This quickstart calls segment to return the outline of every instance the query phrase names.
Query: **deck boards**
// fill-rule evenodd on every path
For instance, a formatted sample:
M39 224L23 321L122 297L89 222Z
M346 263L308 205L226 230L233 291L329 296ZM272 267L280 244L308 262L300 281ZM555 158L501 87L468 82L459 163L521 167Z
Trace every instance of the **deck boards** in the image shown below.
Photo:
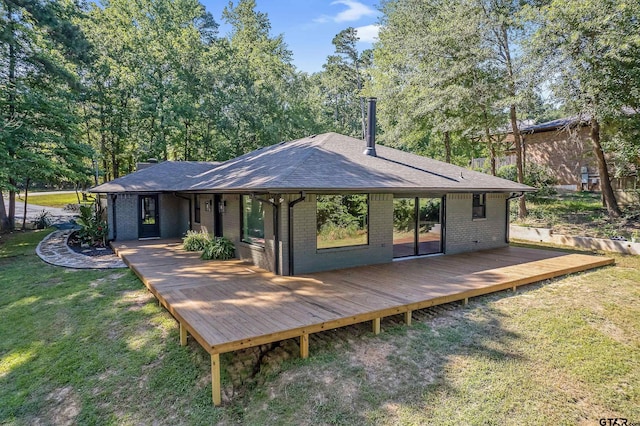
M343 326L492 292L614 263L610 258L535 249L510 247L463 254L432 257L290 277L277 276L253 266L236 260L221 262L200 260L197 253L184 252L176 241L137 241L123 243L116 248L119 254L163 304L212 355Z

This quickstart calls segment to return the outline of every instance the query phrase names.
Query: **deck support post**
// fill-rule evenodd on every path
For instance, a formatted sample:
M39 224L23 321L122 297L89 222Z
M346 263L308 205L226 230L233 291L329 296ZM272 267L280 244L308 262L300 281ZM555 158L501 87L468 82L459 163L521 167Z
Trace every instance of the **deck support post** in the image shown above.
M300 356L303 360L304 359L308 358L309 354L309 335L305 333L300 336Z
M404 321L407 326L411 326L412 320L412 311L410 310L404 313Z
M515 286L513 286L512 289L513 292L516 292L517 291L517 287Z
M211 355L211 369L212 391L212 401L215 406L221 406L221 384L220 361L220 354L216 353Z
M467 296L465 299L464 297L463 304L464 305L466 305L464 306L468 305L469 300Z
M183 323L181 321L179 324L180 344L182 346L186 346L187 344L187 330Z
M380 332L381 328L380 329L381 318L376 318L372 320L372 329L373 333L377 335L381 333Z

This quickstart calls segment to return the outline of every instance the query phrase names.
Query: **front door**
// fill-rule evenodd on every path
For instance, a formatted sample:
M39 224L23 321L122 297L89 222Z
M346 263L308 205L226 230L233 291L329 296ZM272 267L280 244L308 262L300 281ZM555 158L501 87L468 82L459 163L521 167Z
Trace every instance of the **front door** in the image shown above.
M152 195L143 195L139 196L139 238L156 238L160 236L159 221L158 194Z
M394 219L393 242L393 257L403 257L442 253L442 225L441 220L442 198L430 198L412 197L410 198L394 198Z

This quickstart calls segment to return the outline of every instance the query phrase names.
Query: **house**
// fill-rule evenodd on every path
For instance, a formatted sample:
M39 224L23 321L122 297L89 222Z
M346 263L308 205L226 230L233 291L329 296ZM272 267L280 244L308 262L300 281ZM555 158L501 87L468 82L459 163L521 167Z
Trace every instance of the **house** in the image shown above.
M202 230L231 239L235 243L236 255L276 274L290 275L392 261L396 258L442 253L449 254L500 247L508 244L508 200L534 188L449 164L387 147L375 145L374 135L369 135L367 142L335 133L326 133L262 148L223 163L163 162L95 187L92 192L106 194L111 239L118 241L142 238L179 238L188 230Z

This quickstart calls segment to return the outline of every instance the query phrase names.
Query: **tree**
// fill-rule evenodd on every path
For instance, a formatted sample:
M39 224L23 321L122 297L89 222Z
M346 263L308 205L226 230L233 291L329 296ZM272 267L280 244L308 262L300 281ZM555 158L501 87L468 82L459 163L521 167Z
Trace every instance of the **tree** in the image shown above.
M640 3L615 0L548 0L537 8L531 8L530 13L536 18L537 28L528 46L530 54L540 58L539 68L552 78L552 91L563 103L566 110L589 120L593 152L597 162L604 202L611 217L619 217L621 213L611 184L609 171L603 146L606 142L603 126L626 117L625 110L637 112L640 105L640 38L638 31L640 19Z
M71 22L78 10L74 6L56 2L18 2L3 0L0 4L0 49L3 53L0 57L0 108L4 123L0 133L0 179L0 189L8 191L9 199L9 210L5 212L3 196L0 192L0 228L4 230L15 228L15 195L20 183L27 185L35 179L62 180L73 179L86 171L86 156L91 154L78 144L76 120L72 106L79 87L74 67L87 60L88 44L77 26Z

